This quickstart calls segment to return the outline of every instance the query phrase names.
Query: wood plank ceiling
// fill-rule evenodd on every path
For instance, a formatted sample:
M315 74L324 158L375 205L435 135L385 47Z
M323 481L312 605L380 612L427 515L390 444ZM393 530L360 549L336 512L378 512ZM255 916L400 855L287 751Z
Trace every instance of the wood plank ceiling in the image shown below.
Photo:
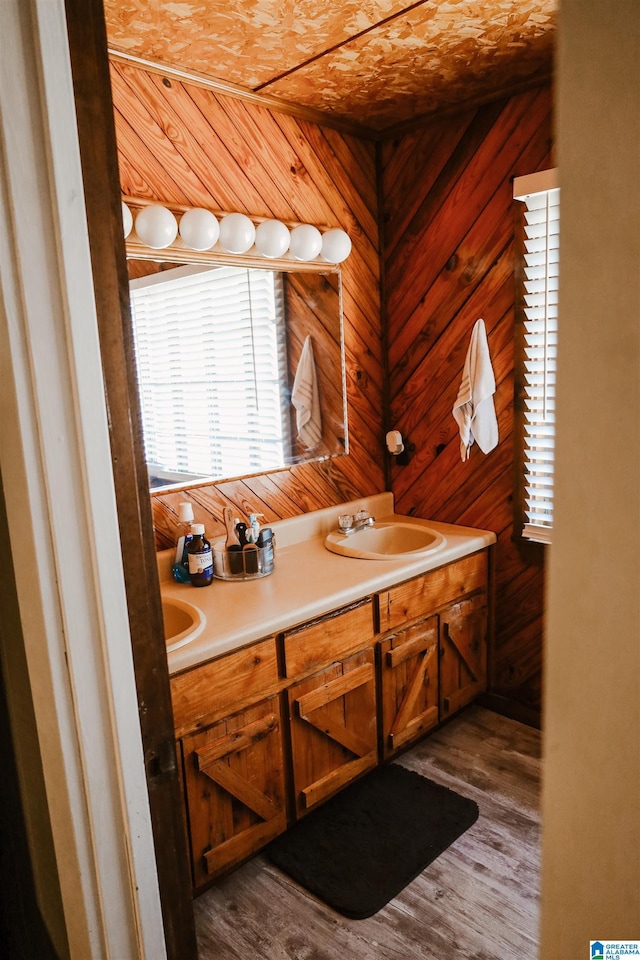
M104 0L108 40L112 51L271 97L378 133L432 114L484 102L548 80L551 74L557 0L371 0L192 0Z

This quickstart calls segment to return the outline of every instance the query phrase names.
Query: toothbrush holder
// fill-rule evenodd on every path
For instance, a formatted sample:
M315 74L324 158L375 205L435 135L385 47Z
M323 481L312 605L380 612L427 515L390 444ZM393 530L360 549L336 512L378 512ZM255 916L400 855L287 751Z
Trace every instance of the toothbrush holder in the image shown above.
M214 578L224 580L246 581L262 578L271 574L275 568L275 551L273 546L263 547L252 545L243 549L227 549L223 539L212 544L214 572Z

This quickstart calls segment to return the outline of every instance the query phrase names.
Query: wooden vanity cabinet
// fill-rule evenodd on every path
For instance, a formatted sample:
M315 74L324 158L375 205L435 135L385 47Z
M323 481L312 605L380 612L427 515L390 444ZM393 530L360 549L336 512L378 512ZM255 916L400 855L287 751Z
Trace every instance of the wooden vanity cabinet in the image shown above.
M194 887L196 892L255 853L284 830L291 819L300 818L357 777L417 739L458 710L485 688L488 610L488 550L483 550L297 627L222 656L171 678L172 704L182 772Z
M296 817L300 817L343 787L351 780L377 764L377 719L373 616L371 597L359 603L283 636L286 677L294 677L306 671L307 675L290 685L286 692L291 750L293 791ZM308 672L322 663L326 664L322 669Z
M488 554L485 550L408 581L378 595L379 632L386 635L379 643L381 710L381 755L386 759L462 708L486 688L488 611Z

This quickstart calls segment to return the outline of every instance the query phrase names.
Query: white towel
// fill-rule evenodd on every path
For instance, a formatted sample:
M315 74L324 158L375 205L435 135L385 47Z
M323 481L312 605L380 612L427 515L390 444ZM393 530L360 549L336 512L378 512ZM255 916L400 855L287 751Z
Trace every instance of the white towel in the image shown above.
M298 437L305 447L310 450L317 446L322 438L321 417L316 368L314 358L311 336L307 336L305 340L296 372L292 392L291 401L296 410L296 418Z
M475 439L483 453L488 454L498 444L498 429L493 397L496 388L483 318L479 319L475 323L465 361L462 380L452 413L459 426L461 459L465 462L469 457L470 449Z

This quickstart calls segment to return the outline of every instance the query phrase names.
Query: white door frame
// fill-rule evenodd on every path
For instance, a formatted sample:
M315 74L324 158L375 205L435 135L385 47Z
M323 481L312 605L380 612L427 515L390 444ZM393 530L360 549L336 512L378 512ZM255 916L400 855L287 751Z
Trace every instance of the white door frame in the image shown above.
M24 644L33 701L70 955L78 960L162 960L166 957L125 596L101 364L63 0L1 0L0 15L0 463ZM28 818L28 804L43 799L24 797Z

